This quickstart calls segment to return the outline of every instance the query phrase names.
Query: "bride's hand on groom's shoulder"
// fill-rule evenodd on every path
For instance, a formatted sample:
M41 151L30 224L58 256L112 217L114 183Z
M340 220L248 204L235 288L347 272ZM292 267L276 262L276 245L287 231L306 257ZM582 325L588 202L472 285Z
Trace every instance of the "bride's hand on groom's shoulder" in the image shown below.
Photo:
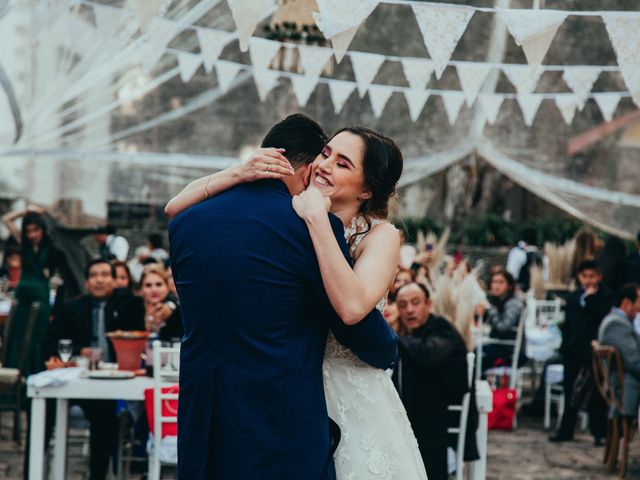
M288 160L283 154L285 150L276 148L260 148L245 162L235 167L235 172L241 182L246 183L264 179L280 179L294 174L294 170Z
M310 187L298 195L294 196L292 200L292 204L295 211L303 220L308 221L318 219L327 218L327 213L330 209L331 205L331 199L327 196L323 196L321 192L318 189Z

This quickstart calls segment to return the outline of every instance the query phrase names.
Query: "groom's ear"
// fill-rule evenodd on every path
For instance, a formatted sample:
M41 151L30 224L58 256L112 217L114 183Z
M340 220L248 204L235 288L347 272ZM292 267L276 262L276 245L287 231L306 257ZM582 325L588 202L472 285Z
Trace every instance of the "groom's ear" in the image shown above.
M303 179L304 187L305 191L307 189L309 185L311 180L310 180L312 168L313 163L308 163L310 164L306 165L304 174Z

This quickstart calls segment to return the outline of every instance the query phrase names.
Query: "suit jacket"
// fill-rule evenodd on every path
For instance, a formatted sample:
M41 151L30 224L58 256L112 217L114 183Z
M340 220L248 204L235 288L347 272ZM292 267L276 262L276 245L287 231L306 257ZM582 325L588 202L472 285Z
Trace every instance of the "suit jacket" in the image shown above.
M611 310L612 302L612 292L601 284L596 294L585 297L585 305L581 306L581 298L584 293L582 288L576 290L567 297L565 320L562 326L562 342L561 351L564 363L576 366L591 368L591 341L596 339L598 335L598 329L602 321Z
M397 337L376 310L354 327L346 327L331 309L323 287L315 252L306 225L295 213L291 205L291 196L283 182L268 180L236 187L184 211L169 224L171 266L181 302L184 333L181 351L178 426L178 476L181 480L216 479L252 480L267 479L324 479L331 475L330 434L322 381L322 364L328 327L332 327L337 339L375 367L388 368L396 359ZM341 223L331 215L332 229L346 257L348 252Z
M48 327L43 346L43 358L47 359L51 356L57 355L58 345L58 339L71 339L73 343L73 354L78 356L82 348L90 346L93 338L93 326L92 315L93 299L87 294L64 304L56 313ZM125 289L117 289L107 301L104 308L105 332L117 330L145 330L144 319L144 306L129 292ZM116 356L112 344L108 342L111 359L115 360Z
M448 442L447 433L448 418L447 405L452 404L460 404L463 394L468 391L467 374L466 349L464 341L453 325L447 319L431 314L426 324L412 332L412 336L400 337L400 359L394 373L394 382L399 392L415 435L430 479L447 479L447 455L446 450Z
M640 284L640 251L637 251L628 256L627 260L625 282L629 283L633 283Z
M622 400L625 415L637 416L640 397L640 337L634 332L632 322L620 311L614 308L609 315L603 320L598 333L598 342L602 345L608 345L617 348L620 353L624 374L624 396ZM617 377L613 373L612 378L612 385L616 389Z

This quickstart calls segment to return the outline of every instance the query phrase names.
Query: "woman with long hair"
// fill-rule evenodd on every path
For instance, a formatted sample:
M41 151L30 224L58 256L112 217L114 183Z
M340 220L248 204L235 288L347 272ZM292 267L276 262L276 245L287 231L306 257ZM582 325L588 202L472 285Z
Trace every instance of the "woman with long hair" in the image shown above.
M395 275L399 255L400 239L398 232L387 220L390 198L394 195L403 167L403 156L396 144L389 138L364 127L348 127L337 131L329 140L308 170L308 189L293 198L292 203L296 212L306 223L315 249L325 289L335 311L348 324L359 323L373 308L384 309L387 292ZM426 479L427 475L416 440L403 405L389 375L364 363L351 350L338 343L331 333L327 341L323 367L326 399L329 415L340 427L342 436L334 456L337 480L391 478L411 480ZM345 237L354 261L353 267L347 262L329 224L328 211L337 216L345 227ZM196 189L188 188L171 201L166 210L176 214L203 199ZM288 174L274 148L272 154L261 159L270 175L260 178L281 178ZM223 172L210 181L207 194L211 196L235 185L243 175L236 173L236 180L228 183L229 176ZM197 180L201 185L205 188L206 181ZM252 169L251 164L241 168Z
M61 252L55 248L48 234L46 224L42 214L44 210L31 206L24 210L8 213L2 219L14 238L19 244L22 263L22 268L20 278L15 294L17 305L12 321L11 334L7 347L8 351L6 366L11 368L18 366L24 338L31 307L35 302L39 302L39 310L29 342L29 350L27 354L26 369L27 374L34 373L43 369L44 365L40 352L42 343L48 324L51 310L50 299L50 280L61 264L62 256ZM15 221L22 217L22 225L20 230L16 225Z

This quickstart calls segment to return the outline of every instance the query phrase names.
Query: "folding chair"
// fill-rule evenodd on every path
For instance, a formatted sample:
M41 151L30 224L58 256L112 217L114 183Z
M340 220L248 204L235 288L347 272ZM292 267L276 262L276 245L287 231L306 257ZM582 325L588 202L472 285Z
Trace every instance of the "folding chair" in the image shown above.
M463 480L464 466L464 455L466 435L466 431L471 393L472 395L474 360L475 362L475 354L471 352L467 354L467 375L469 390L463 397L461 405L452 405L448 406L448 411L455 411L460 412L459 423L458 427L448 428L447 432L451 434L457 434L456 459L456 480Z
M167 392L168 387L174 387L177 379L177 362L179 361L180 347L163 347L160 341L153 341L153 348L154 387L153 392L153 433L150 441L148 480L160 480L162 465L177 465L177 441L175 436L163 436L163 424L177 424L177 415L169 415L163 414L163 406L175 404L178 399L178 393L172 392Z

